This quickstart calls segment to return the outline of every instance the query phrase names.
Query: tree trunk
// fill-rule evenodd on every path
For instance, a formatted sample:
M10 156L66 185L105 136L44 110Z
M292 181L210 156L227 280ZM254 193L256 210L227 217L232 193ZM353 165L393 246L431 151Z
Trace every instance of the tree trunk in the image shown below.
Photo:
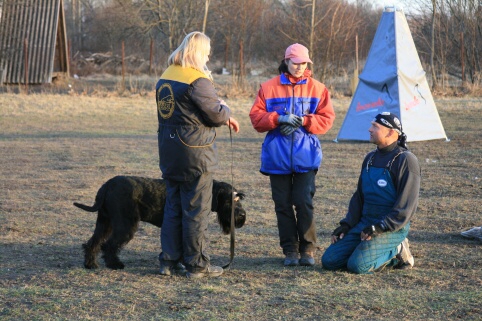
M432 15L431 36L431 47L430 62L432 77L432 90L435 90L437 87L437 78L434 64L434 60L435 40L435 29L436 9L436 0L432 0L432 8L433 6Z
M203 22L202 32L205 33L206 31L207 20L209 9L210 0L205 0L205 12Z
M314 38L315 18L315 14L316 4L316 0L312 0L312 7L311 24L310 37L309 50L311 54L313 60L316 62L314 49ZM313 70L313 73L315 73L315 70ZM312 68L313 69L314 69L313 65Z

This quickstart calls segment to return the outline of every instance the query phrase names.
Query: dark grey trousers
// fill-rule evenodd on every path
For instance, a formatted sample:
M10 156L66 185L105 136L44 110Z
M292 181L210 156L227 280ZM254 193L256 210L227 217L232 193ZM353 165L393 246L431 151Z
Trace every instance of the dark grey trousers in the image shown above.
M284 254L291 252L314 252L316 248L316 229L313 212L313 198L316 190L315 183L316 171L311 171L306 173L295 173L287 175L270 175L272 198L275 204L275 210L277 218L280 242Z
M211 211L213 180L212 173L204 173L195 180L186 182L166 180L166 188L167 194L165 207L163 224L161 230L161 243L162 251L158 258L162 265L172 266L179 262L183 262L186 266L187 270L191 272L201 272L205 270L209 264L209 256L205 253L207 246L207 240L208 216Z

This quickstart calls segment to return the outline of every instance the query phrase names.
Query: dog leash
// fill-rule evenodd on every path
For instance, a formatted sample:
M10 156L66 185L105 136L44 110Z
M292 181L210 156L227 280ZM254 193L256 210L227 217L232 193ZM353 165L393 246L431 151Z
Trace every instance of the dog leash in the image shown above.
M231 201L232 203L230 229L230 259L229 263L224 266L223 265L223 269L228 269L232 263L234 258L235 244L235 226L234 207L235 203L234 184L234 176L233 169L234 159L233 140L230 120L228 120L228 124L230 136L231 152L231 195L232 199Z

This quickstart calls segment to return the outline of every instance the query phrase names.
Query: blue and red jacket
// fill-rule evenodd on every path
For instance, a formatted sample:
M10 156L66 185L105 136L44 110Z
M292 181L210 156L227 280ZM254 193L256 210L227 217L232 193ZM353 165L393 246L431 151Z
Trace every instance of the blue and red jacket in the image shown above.
M306 70L304 76L296 78L288 74L282 74L262 84L249 115L253 126L258 132L268 132L262 146L260 172L264 174L280 174L303 173L313 170L318 170L322 159L322 151L320 141L316 135L326 133L332 126L335 118L335 114L329 93L325 85L311 77L311 70ZM292 134L287 136L281 134L278 119L279 115L284 115L289 113L304 117L304 124Z

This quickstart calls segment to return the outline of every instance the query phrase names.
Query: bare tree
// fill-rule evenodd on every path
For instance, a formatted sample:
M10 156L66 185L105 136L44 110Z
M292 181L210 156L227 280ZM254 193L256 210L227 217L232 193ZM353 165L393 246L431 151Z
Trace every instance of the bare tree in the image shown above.
M263 14L267 8L267 2L258 0L232 1L224 1L218 0L213 2L213 7L212 14L213 20L211 24L212 27L208 28L209 33L217 40L214 46L219 46L218 42L220 42L219 51L224 51L225 65L229 59L238 68L233 68L233 70L237 69L239 80L243 81L246 73L246 61L250 60L252 49L261 36L260 32Z
M481 69L482 37L482 28L480 22L482 18L482 3L478 0L431 0L429 6L426 0L418 0L420 10L411 21L416 27L416 32L414 40L423 56L427 52L433 53L432 76L436 80L440 79L438 75L449 75L461 79L463 65L473 84L480 82ZM442 85L446 84L444 78L442 78ZM434 37L432 49L432 36Z
M167 39L167 45L166 52L172 52L180 43L185 35L194 30L202 30L203 26L203 11L198 8L204 8L204 4L203 0L140 0L142 12L142 16L145 24L144 27L145 32L160 36L160 40ZM208 9L206 8L206 14Z
M295 0L284 2L284 16L280 21L285 21L279 25L280 33L292 42L308 43L314 61L313 70L322 81L340 72L346 72L348 68L354 68L352 59L355 48L355 40L358 33L360 40L361 52L366 52L376 29L376 26L371 29L367 28L366 20L376 22L370 4L366 1L358 1L356 5L344 1L332 0L317 1L311 0ZM311 20L306 18L311 16Z
M283 22L279 24L278 29L281 34L291 43L300 43L306 45L309 49L314 63L312 67L314 73L316 68L321 65L321 61L318 57L321 55L316 51L319 47L318 43L324 37L320 34L317 35L317 28L320 24L324 24L328 11L324 3L323 10L319 9L317 13L316 0L294 0L284 2L283 10L284 16L279 20ZM311 17L311 19L307 19L307 17Z
M206 29L207 19L209 11L209 8L210 0L205 0L205 12L203 21L202 32L205 33Z
M267 62L269 70L275 71L286 47L296 41L308 47L314 62L313 69L315 76L321 80L350 74L354 69L355 42L358 34L359 59L362 67L371 45L381 14L381 9L375 10L371 0L245 0L241 1L227 0L65 0L69 34L75 48L101 51L116 50L122 41L126 40L126 51L131 50L140 55L148 55L151 42L155 48L156 56L163 60L180 42L186 34L194 30L201 30L211 36L213 49L212 62L222 61L223 67L233 70L242 78L253 65ZM408 9L407 18L422 64L429 65L433 89L446 85L446 75L461 78L463 65L470 83L480 83L482 72L482 4L480 0L401 0ZM0 0L0 8L4 1Z
M64 7L66 18L66 25L69 39L72 47L71 50L75 52L83 49L84 45L82 35L86 33L83 30L84 25L86 20L87 10L83 8L92 8L92 3L87 0L65 0L64 3Z
M436 0L431 0L432 2L432 17L431 36L430 57L430 62L432 78L432 90L435 90L437 87L437 78L435 70L434 61L435 41L435 29L436 9L437 5Z

